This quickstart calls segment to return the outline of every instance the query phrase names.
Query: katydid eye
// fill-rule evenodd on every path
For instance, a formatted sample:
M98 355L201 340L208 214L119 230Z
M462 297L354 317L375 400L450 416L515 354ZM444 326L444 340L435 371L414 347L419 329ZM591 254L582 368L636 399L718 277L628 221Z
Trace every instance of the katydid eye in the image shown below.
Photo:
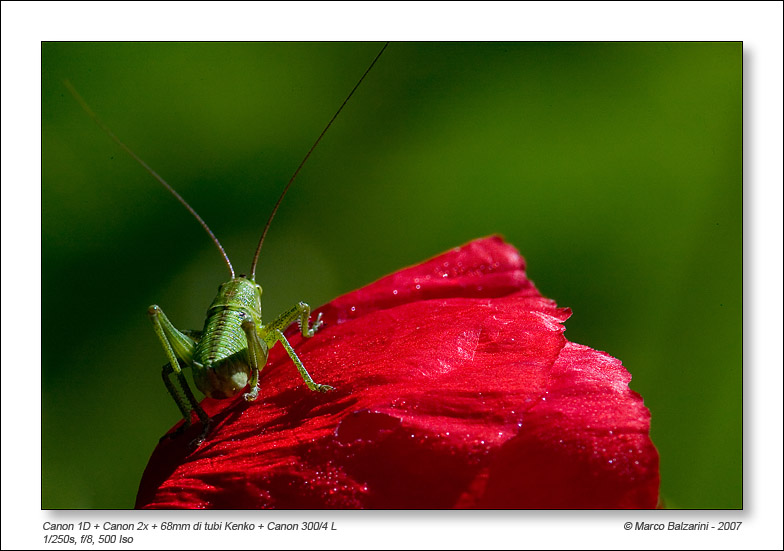
M193 394L181 370L190 367L196 387L209 397L223 400L235 395L251 381L251 390L243 395L246 401L254 401L259 395L258 374L267 362L267 350L277 342L281 343L309 390L316 392L332 390L332 386L314 382L282 332L296 321L303 339L312 337L323 324L321 314L311 323L310 319L311 307L302 301L272 321L271 329L265 329L261 315L261 286L255 282L257 265L266 234L281 202L300 171L331 125L390 43L386 43L328 122L283 189L262 231L250 269L250 276L243 274L236 275L233 267L220 242L197 212L157 173L153 170L112 132L89 107L67 80L65 86L84 110L111 139L123 149L172 195L196 220L207 233L222 257L230 273L230 279L218 285L218 293L208 310L203 331L179 331L168 320L158 306L149 306L148 313L156 333L164 349L168 362L162 369L162 377L167 390L183 415L185 424L166 436L174 438L190 426L194 411L202 425L200 436L191 442L192 448L200 445L207 436L213 423ZM258 294L249 293L246 283L253 284ZM177 377L179 385L173 381L172 376ZM238 330L238 324L245 337Z

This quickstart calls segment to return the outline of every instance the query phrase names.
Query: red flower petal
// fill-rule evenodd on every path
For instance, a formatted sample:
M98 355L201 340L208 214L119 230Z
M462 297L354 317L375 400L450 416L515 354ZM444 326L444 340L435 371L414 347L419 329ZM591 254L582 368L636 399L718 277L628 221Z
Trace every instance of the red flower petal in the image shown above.
M523 260L514 248L495 236L473 242L333 300L320 309L326 326L313 338L289 337L316 381L337 387L327 394L309 392L280 346L273 349L263 375L262 392L257 402L248 405L241 397L223 401L205 399L202 404L216 424L205 443L192 452L187 446L200 428L158 445L143 476L137 499L137 508L440 508L463 507L500 508L654 508L658 499L658 455L649 437L649 414L639 395L627 388L630 376L617 359L565 340L563 323L572 313L541 296L525 275Z

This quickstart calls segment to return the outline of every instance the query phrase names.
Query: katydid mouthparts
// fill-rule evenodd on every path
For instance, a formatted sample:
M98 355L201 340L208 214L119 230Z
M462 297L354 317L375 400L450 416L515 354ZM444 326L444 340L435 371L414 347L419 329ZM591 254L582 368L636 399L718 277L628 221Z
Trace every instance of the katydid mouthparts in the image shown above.
M287 183L273 208L260 237L252 263L249 276L242 274L236 276L231 263L220 242L196 211L160 176L153 170L112 132L92 110L68 81L63 82L75 99L100 128L173 195L196 219L219 250L231 274L231 279L220 286L217 295L207 310L205 323L202 330L178 330L169 320L158 305L148 307L148 313L156 334L164 349L168 362L162 367L162 376L165 386L177 405L184 419L183 425L168 437L176 437L191 426L194 412L203 426L201 433L191 444L197 446L204 441L211 428L211 420L195 397L183 372L187 368L191 368L195 385L204 395L218 399L232 398L249 386L249 391L243 394L246 401L253 401L258 397L260 389L259 374L267 361L269 349L279 342L288 354L306 385L311 391L322 392L333 390L332 386L315 383L283 332L296 321L304 338L312 337L323 324L320 314L312 324L310 320L311 308L307 303L300 302L267 324L262 323L261 302L262 288L255 280L256 269L263 243L272 221L285 195L315 148L387 47L388 42L381 49L317 138Z

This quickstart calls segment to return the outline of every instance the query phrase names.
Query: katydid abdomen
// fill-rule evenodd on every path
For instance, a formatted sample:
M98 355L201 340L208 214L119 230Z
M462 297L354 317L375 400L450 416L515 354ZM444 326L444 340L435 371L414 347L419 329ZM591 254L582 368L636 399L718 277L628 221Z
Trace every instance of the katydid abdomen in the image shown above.
M275 204L263 230L251 265L250 276L236 276L228 256L217 238L199 215L170 185L120 140L102 122L67 81L66 86L85 110L103 130L171 193L193 216L207 233L221 254L231 274L231 279L219 287L218 294L208 309L203 331L179 331L157 305L149 306L148 313L168 360L162 371L163 382L176 403L185 421L175 435L191 425L194 411L204 426L201 435L195 442L202 442L210 429L210 420L193 394L183 372L183 368L192 368L195 386L207 396L220 399L234 397L248 386L244 398L250 402L259 396L259 373L266 363L269 349L280 341L310 391L322 392L333 390L331 386L314 382L283 333L292 323L297 322L303 337L312 337L322 324L321 315L310 324L310 305L300 302L267 324L262 323L261 297L262 289L255 281L256 268L266 234L282 200L308 158L385 49L386 44L375 58L328 123L289 180Z
M275 343L280 342L297 368L307 387L312 391L325 392L334 387L315 383L283 333L294 321L298 322L303 337L312 337L322 324L321 315L310 325L310 306L302 301L266 325L261 325L261 286L249 278L240 275L221 285L217 295L207 312L207 317L203 331L179 331L167 318L160 307L153 305L148 310L151 321L169 360L163 369L163 380L185 419L181 431L191 425L191 412L195 411L204 426L199 441L203 440L210 428L209 418L194 397L182 372L182 368L191 367L196 387L207 396L218 399L231 398L248 386L250 391L243 395L247 401L255 400L259 393L259 375L267 360L268 351ZM180 390L185 394L184 398L169 378L172 373L176 375Z
M201 336L196 344L193 355L193 370L194 382L199 390L209 397L221 399L233 397L248 384L252 371L248 355L248 340L242 326L244 320L251 319L258 328L262 326L260 292L255 292L256 285L242 277L223 284L207 312L207 317ZM259 372L266 363L268 349L265 342L261 341L263 355L259 358L258 367Z

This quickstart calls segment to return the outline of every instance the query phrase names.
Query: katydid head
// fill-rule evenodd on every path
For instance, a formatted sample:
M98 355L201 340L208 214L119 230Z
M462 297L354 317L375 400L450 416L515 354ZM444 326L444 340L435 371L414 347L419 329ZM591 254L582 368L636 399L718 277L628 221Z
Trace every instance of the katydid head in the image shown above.
M262 321L261 306L262 287L246 276L240 275L220 285L216 296L207 312L207 325L204 333L210 330L213 336L220 335L229 339L225 344L232 340L245 339L245 331L261 326ZM193 366L194 382L199 390L211 398L222 399L233 397L246 387L251 375L246 346L237 346L237 352L227 354L219 348L214 349ZM208 327L213 319L214 326Z
M261 298L262 290L261 286L251 279L241 275L221 284L218 288L218 293L208 310L208 315L215 310L230 308L243 314L252 315L254 323L261 320Z
M292 323L297 322L303 337L312 337L323 324L321 314L310 324L310 305L301 302L266 325L262 325L261 306L262 287L255 281L258 261L263 243L272 221L284 197L305 163L348 101L387 47L388 42L380 51L313 144L282 191L264 227L253 258L249 277L243 274L236 276L232 265L220 242L197 212L160 176L116 136L96 115L68 81L65 86L96 124L180 202L205 230L219 251L230 272L231 279L219 286L217 295L208 310L203 331L179 331L171 323L157 305L150 306L148 312L169 361L162 369L164 383L177 404L186 421L185 428L191 424L191 413L195 411L204 427L199 442L203 441L210 426L210 420L195 398L183 373L185 367L192 368L194 382L199 390L209 397L219 399L232 398L250 385L251 390L243 395L247 401L255 401L259 392L259 373L266 363L269 348L277 342L281 342L310 390L320 392L332 390L332 386L314 383L283 333ZM177 384L184 395L178 391Z

